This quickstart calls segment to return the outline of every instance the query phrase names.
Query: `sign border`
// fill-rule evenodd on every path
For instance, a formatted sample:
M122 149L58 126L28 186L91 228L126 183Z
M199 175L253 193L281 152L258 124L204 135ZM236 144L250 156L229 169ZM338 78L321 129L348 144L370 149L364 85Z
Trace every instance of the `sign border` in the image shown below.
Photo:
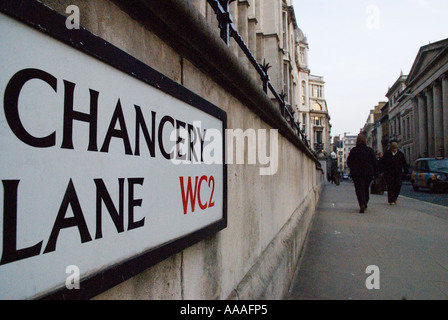
M67 29L65 23L67 18L45 5L35 0L1 0L0 5L1 12L47 35L105 63L200 110L222 121L222 129L224 133L227 128L227 116L226 112L188 89L172 80L139 60L82 27L78 29ZM48 300L71 299L89 299L127 280L171 256L213 235L227 227L227 165L225 161L225 152L223 152L223 218L207 226L157 247L101 270L80 281L80 289L74 289L70 290L64 287L40 294L33 298ZM223 150L225 150L225 134L223 134Z

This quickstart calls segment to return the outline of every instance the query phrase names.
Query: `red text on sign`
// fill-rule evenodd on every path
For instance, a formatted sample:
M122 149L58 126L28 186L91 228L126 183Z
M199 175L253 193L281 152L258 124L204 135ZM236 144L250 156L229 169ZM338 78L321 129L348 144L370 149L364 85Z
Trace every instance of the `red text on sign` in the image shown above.
M192 177L188 176L187 180L185 187L184 177L179 177L180 181L181 192L183 208L183 213L187 215L189 201L190 202L191 212L195 212L196 200L200 209L203 210L214 206L213 196L214 192L215 184L215 180L213 176L208 177L204 175L200 177L194 177L194 188L193 186ZM204 180L208 186L211 191L208 201L203 202L204 199L201 198L201 187Z

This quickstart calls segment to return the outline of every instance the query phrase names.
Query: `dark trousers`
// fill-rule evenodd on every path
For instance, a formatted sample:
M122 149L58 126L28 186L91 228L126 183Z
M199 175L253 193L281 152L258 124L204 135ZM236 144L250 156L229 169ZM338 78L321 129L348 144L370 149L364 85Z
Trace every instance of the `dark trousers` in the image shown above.
M387 185L388 201L390 203L395 202L400 194L402 183L401 175L399 174L394 175L392 174L386 174L385 177Z
M353 178L355 189L356 194L360 208L363 205L367 206L367 205L369 201L369 188L373 177L371 176L353 176Z

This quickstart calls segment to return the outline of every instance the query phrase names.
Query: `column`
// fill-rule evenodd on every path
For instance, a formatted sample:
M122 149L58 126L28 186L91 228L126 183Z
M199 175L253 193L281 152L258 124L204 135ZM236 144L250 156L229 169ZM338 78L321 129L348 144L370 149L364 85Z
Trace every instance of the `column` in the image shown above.
M413 160L417 159L420 155L420 151L419 146L420 146L419 137L419 118L418 101L418 97L415 97L412 102L413 106L413 127L412 131L413 147L413 155L412 153Z
M433 157L435 156L434 139L434 118L433 97L433 91L431 87L431 86L425 89L426 98L427 116L427 123L428 145L428 157Z
M238 31L244 42L248 45L249 41L248 8L249 4L247 1L243 1L239 0L238 3L238 23L237 25ZM249 68L253 68L245 54L240 48L238 51L238 56L241 63L245 66L246 70L249 70Z
M444 156L448 158L448 76L446 73L442 78L442 105L443 119L444 141Z
M232 18L232 22L238 29L239 25L239 10L238 2L236 1L232 1L229 5L229 12ZM239 46L233 38L231 38L230 41L229 46L231 50L235 55L237 57L239 57L239 53L240 49Z
M248 25L248 45L254 57L257 57L257 21L255 17L255 15L251 16L249 16ZM262 87L261 80L259 75L255 68L251 65L249 67L249 72L254 80Z
M425 97L423 93L420 93L417 98L418 104L418 118L419 128L418 132L419 138L418 137L419 143L419 157L422 157L427 156L428 152L428 145L427 122L427 114L426 101Z
M441 82L438 80L436 80L433 85L433 96L434 118L434 148L435 156L441 156L443 151L444 146L443 127L443 122L442 99L442 93Z

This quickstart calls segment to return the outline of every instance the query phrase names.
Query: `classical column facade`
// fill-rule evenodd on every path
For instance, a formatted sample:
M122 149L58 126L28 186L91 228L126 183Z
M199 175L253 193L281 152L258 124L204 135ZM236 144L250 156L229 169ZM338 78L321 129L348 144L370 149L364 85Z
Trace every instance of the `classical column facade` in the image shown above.
M442 97L442 93L441 82L438 80L433 83L433 97L434 119L434 148L435 156L441 156L443 151L444 145L444 135L443 120Z
M419 122L419 112L418 97L414 97L412 102L413 108L413 125L412 136L414 149L413 147L413 153L412 158L417 159L420 155L420 144L419 127L420 123Z
M442 106L443 118L444 140L444 156L448 158L448 74L444 74L441 79L442 85Z
M424 157L428 155L428 136L427 123L428 121L427 114L426 99L423 93L420 93L417 98L418 104L418 113L419 131L418 129L419 141L420 145L419 146L419 155L420 157Z
M434 130L434 117L433 96L433 91L431 87L431 86L425 89L426 98L427 116L427 129L428 141L427 139L428 147L428 157L434 157L435 155Z

